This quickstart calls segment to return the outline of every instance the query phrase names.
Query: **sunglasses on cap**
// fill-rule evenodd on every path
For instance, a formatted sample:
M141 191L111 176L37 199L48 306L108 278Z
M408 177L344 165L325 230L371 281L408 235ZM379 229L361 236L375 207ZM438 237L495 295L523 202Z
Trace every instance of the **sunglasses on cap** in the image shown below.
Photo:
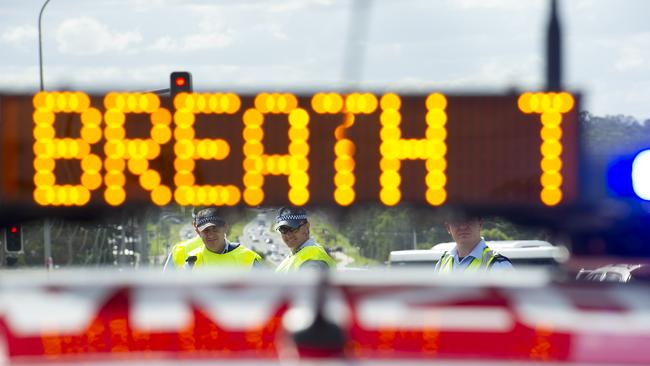
M277 229L281 234L294 233L298 231L305 223L304 221L303 223L296 227L297 228L292 228L289 226L282 226Z

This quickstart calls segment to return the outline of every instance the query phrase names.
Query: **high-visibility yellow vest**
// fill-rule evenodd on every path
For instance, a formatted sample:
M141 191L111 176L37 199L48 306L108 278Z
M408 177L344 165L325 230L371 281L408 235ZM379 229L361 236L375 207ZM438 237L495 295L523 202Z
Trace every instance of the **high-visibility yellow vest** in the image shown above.
M280 263L276 269L276 272L284 272L282 273L297 271L304 262L309 261L321 261L326 263L328 267L332 268L336 266L336 262L332 257L328 255L324 248L319 245L313 245L309 246L305 246L296 253L287 257Z
M261 261L261 256L255 252L241 245L226 253L222 254L215 253L206 248L205 246L198 248L189 254L189 256L195 256L196 260L193 265L193 268L206 267L236 267L251 268L256 261Z
M489 247L484 247L481 258L473 258L470 264L463 270L469 272L475 272L479 270L486 271L490 268L492 263L496 260L507 260L506 258L500 255L493 252ZM449 252L445 252L440 260L439 272L444 273L448 272L452 272L452 269L454 261L454 257Z
M177 244L173 246L171 251L172 259L175 268L183 268L189 253L203 245L203 242L199 235L195 237Z

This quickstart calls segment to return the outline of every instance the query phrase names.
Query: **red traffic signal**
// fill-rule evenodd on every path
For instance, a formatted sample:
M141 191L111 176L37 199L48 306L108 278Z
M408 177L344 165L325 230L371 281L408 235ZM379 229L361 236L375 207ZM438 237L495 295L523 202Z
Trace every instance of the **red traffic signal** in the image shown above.
M172 72L170 76L170 92L172 99L179 93L183 92L192 93L192 84L191 73L187 72Z
M181 87L185 85L186 83L186 79L183 77L179 76L175 78L175 81L174 81L177 87Z
M22 252L23 248L22 230L19 225L14 225L5 229L5 248L6 252L14 252L12 253Z

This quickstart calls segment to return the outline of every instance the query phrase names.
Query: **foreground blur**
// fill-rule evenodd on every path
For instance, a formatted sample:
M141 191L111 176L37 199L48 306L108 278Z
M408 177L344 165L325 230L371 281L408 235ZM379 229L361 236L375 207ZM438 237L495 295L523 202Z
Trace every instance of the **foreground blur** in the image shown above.
M166 361L276 364L310 359L360 363L385 361L389 364L405 361L533 361L572 364L608 363L617 364L650 364L650 351L644 346L650 343L650 287L646 284L611 284L554 280L548 272L537 270L517 270L516 274L491 273L437 276L429 270L376 270L323 273L305 271L293 276L278 275L262 270L245 273L210 271L187 273L70 271L48 272L3 272L0 282L0 343L5 363L67 363L91 362L107 365L121 360L141 364L159 364Z

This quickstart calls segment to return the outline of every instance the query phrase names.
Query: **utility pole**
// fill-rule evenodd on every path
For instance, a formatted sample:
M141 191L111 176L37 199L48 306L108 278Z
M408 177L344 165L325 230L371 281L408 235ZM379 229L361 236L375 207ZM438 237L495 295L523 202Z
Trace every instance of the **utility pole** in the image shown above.
M558 91L562 90L562 59L561 28L558 16L557 4L557 0L550 0L550 10L548 27L547 32L546 57L546 91Z

